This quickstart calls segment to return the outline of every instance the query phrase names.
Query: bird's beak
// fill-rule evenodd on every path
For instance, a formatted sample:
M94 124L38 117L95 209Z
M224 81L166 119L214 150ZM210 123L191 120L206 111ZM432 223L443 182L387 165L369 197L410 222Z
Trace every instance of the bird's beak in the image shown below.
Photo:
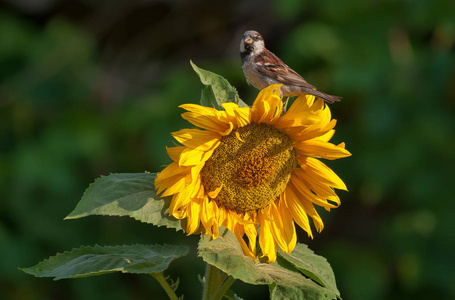
M245 43L248 44L252 44L253 43L253 39L250 37L249 37L245 39Z

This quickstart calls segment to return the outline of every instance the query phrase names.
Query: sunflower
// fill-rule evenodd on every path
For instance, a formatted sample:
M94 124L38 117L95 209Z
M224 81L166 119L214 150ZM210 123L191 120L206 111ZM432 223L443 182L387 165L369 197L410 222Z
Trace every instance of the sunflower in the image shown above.
M333 188L347 190L342 180L318 158L335 159L350 156L343 143L336 145L329 142L334 133L335 120L331 120L330 110L321 100L309 95L298 97L286 113L282 114L283 104L280 94L280 85L271 85L260 92L252 107L240 107L234 103L223 103L223 110L192 104L186 104L179 106L186 110L182 117L199 128L179 130L171 135L184 146L170 147L167 151L173 162L157 175L155 185L158 194L162 192L162 197L173 195L168 213L178 219L187 219L186 231L187 235L202 232L209 234L215 239L219 235L218 227L223 225L235 234L245 254L256 260L257 239L263 256L269 262L276 261L277 245L285 252L290 253L296 245L296 223L307 232L309 237L313 237L309 216L313 221L315 229L319 232L323 229L323 223L314 205L323 206L327 211L340 205L340 200Z

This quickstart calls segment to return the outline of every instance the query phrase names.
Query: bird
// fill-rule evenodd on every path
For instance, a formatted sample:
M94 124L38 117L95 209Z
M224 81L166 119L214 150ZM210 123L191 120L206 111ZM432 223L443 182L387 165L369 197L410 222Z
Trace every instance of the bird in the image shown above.
M248 83L261 90L270 85L275 84L282 84L281 91L281 95L284 101L291 97L309 94L322 99L328 103L332 103L340 101L342 97L327 94L319 91L295 71L288 66L279 58L265 47L265 43L261 34L253 30L244 32L240 45L240 53L243 71Z

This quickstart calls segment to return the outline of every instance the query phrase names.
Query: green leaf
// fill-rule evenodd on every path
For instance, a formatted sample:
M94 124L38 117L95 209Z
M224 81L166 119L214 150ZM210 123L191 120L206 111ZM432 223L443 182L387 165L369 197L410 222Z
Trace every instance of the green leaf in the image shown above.
M106 274L119 271L123 273L131 273L138 274L163 272L174 259L187 255L189 251L188 246L158 245L136 245L110 246L102 247L97 245L93 247L85 246L58 254L47 259L32 267L20 269L23 271L36 277L54 277L54 280L69 278L76 278Z
M230 85L228 81L221 76L212 72L202 69L198 67L191 61L190 62L194 70L199 76L201 81L206 87L203 89L201 99L201 105L217 108L215 109L220 110L224 110L221 104L227 102L232 102L236 103L241 107L247 107L247 105L240 99L236 90L233 86Z
M162 199L156 196L154 182L156 174L152 173L123 173L121 174L113 174L96 179L85 192L82 198L75 208L65 219L74 219L92 215L127 216L134 218L142 222L153 224L157 226L165 226L169 228L174 228L178 230L182 230L181 221L169 216L168 211L170 199L166 198Z
M212 89L210 86L206 86L202 89L201 93L201 97L200 104L203 106L209 107L213 107L217 109L218 110L223 110L224 108L220 105L217 102L214 94L213 93Z
M290 263L279 256L277 261L271 264L267 263L254 262L251 258L245 256L234 234L225 228L221 226L219 237L213 241L209 235L202 235L199 245L199 255L203 260L235 278L250 284L268 284L271 292L271 299L337 299L336 294L327 288L320 285L311 279L306 277Z
M334 274L332 269L327 261L324 257L314 254L314 252L307 247L309 246L302 244L298 243L290 255L279 250L278 252L281 257L285 260L293 264L295 268L321 285L327 288L339 297L340 293L337 288Z

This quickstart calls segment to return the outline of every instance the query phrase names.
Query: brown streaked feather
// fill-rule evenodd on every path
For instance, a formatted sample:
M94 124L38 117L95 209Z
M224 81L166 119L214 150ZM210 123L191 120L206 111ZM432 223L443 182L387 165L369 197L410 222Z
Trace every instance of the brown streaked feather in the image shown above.
M257 67L257 71L263 75L267 76L280 82L292 85L299 86L312 89L316 89L314 86L306 82L304 78L302 77L296 72L289 67L279 58L270 51L266 50L263 56L259 55L255 57L254 62L259 66L264 65L268 68Z

